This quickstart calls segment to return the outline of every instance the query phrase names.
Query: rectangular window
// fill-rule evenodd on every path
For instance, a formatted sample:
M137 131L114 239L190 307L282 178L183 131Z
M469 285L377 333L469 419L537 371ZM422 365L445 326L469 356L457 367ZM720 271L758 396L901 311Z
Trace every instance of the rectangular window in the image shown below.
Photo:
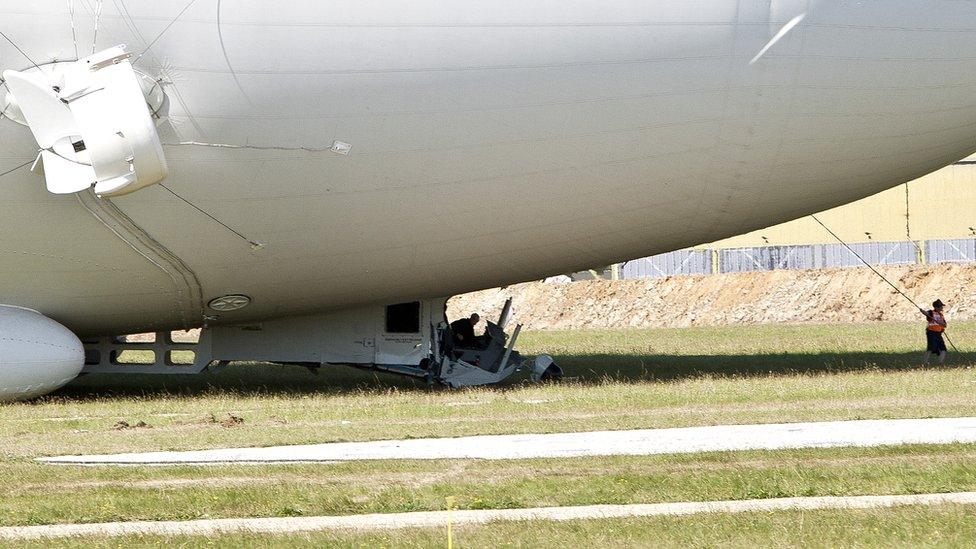
M421 306L420 301L400 304L392 305L386 307L386 333L420 333L420 312Z

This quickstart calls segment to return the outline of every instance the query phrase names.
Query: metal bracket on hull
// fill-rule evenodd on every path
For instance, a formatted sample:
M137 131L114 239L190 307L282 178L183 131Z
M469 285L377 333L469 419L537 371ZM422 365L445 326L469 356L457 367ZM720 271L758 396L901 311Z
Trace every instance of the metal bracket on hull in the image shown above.
M207 330L202 330L198 343L182 342L174 342L170 332L157 332L153 342L128 341L125 337L104 337L97 340L84 342L85 354L85 366L81 373L92 374L117 373L142 374L198 374L212 365L211 341Z

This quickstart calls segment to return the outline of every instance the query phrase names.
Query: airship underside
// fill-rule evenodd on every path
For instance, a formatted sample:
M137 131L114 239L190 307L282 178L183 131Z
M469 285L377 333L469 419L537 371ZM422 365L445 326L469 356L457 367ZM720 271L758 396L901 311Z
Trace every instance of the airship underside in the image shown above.
M13 78L0 87L0 192L0 303L37 310L83 338L202 326L238 326L333 314L345 319L386 304L423 301L424 327L444 296L664 252L770 225L857 199L927 174L976 151L976 3L952 1L706 0L698 2L488 0L465 3L368 1L339 6L315 1L165 2L42 0L0 6L0 68L39 86L84 59L123 45L162 149L153 180L124 188L120 195L96 192L97 175L62 194L50 190L52 174L75 173L52 144L45 157L38 126L12 91ZM85 101L60 89L48 98ZM359 341L348 321L335 328ZM66 134L62 147L79 144Z

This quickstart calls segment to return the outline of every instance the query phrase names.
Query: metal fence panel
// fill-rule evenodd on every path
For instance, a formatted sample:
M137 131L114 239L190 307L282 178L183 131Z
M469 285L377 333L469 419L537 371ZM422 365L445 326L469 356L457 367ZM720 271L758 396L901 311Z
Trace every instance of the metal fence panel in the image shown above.
M681 250L628 262L622 267L621 276L626 279L645 278L658 278L680 275L702 275L714 272L728 273L790 269L805 269L859 267L864 264L853 253L840 243L812 245L774 246L714 250ZM916 243L909 241L896 242L874 242L851 244L851 248L871 265L891 265L914 264L919 260L919 249ZM976 239L957 239L953 240L931 240L925 242L925 263L956 262L976 262ZM718 269L714 269L712 262L713 254L719 259Z
M915 244L908 241L902 242L886 242L850 244L853 250L871 265L887 265L912 264L917 261L917 254ZM859 267L864 265L854 254L841 244L823 245L823 260L820 266L826 268Z
M660 278L678 275L703 275L712 273L712 259L710 250L680 250L627 262L623 265L621 276L626 279L653 278Z
M774 270L783 269L810 269L815 267L815 246L809 245L801 245L797 246L777 246L719 250L720 262L720 272L725 273Z
M926 242L926 261L929 263L956 262L971 262L976 261L976 239L957 239L955 240L935 240Z

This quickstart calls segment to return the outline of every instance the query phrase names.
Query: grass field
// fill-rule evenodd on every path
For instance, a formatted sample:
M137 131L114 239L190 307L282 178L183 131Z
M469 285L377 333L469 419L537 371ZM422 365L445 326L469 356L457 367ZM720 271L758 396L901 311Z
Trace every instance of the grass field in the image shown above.
M976 448L968 445L937 445L860 449L801 450L696 454L673 456L599 457L566 460L544 459L493 462L470 460L407 462L386 461L313 465L93 468L41 466L30 463L10 463L1 478L0 516L5 526L57 523L70 516L73 522L231 518L255 516L310 516L443 510L447 496L455 496L458 509L476 509L748 499L806 496L933 493L976 490Z
M521 342L524 353L550 352L575 381L538 387L517 381L500 388L428 391L419 383L345 368L314 375L301 368L237 364L218 374L189 377L85 377L55 395L37 401L0 407L0 525L169 519L342 514L442 509L447 496L455 496L463 509L756 498L802 495L893 494L976 490L975 446L957 445L490 462L459 460L270 466L88 468L39 465L30 458L55 454L204 448L477 434L543 432L840 419L976 416L976 356L968 345L976 335L976 324L953 325L953 340L964 350L945 366L923 366L917 347L925 341L917 325L778 326L605 332L525 333ZM655 538L658 544L745 545L751 539L771 544L790 539L816 541L817 524L831 520L834 512L534 525L505 525L464 529L469 547L520 541L526 546L595 543L638 545ZM825 545L952 544L958 539L974 540L970 509L946 508L841 513L848 530L839 529L822 540ZM279 539L293 544L400 545L426 546L438 539L434 532L297 536ZM218 544L266 543L269 537L225 536L211 541ZM799 515L808 531L785 528ZM929 533L921 526L929 521L947 525ZM119 422L148 424L138 428L116 428ZM161 540L141 538L124 541L153 544ZM205 540L181 540L193 547Z
M965 506L948 505L929 508L908 507L884 510L782 512L758 514L696 516L692 518L653 518L588 520L569 522L517 522L458 528L453 536L455 547L565 548L570 547L648 547L660 548L725 547L736 548L783 547L970 547L976 536L976 513ZM384 548L391 547L420 548L447 547L446 532L440 529L363 533L321 533L281 536L259 535L224 535L203 539L190 537L169 538L133 536L110 540L91 538L69 541L28 544L23 546L63 547L83 545L87 547L205 547L228 548L263 546L286 547Z

